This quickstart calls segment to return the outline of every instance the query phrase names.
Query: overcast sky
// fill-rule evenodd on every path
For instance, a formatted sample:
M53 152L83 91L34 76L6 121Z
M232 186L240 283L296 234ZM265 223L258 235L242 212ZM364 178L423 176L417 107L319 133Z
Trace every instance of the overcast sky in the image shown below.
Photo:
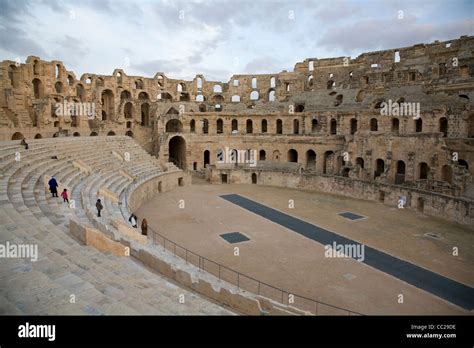
M62 60L68 70L73 70L78 78L85 72L110 75L115 68L121 68L129 75L153 76L158 70L173 78L191 79L201 72L207 80L227 81L232 74L257 73L273 73L293 69L294 64L307 58L321 58L345 56L354 57L364 52L453 39L463 35L474 35L474 0L295 0L276 1L266 0L227 0L209 1L137 0L133 1L113 0L52 1L48 0L0 0L0 60L10 59L24 61L28 55L36 55L45 60Z

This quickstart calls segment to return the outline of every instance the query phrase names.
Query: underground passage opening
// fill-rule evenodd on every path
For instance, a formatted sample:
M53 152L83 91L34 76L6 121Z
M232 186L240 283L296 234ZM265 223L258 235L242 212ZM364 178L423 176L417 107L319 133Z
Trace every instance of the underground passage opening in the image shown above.
M171 162L181 169L186 169L186 142L181 136L176 136L169 140L169 162Z

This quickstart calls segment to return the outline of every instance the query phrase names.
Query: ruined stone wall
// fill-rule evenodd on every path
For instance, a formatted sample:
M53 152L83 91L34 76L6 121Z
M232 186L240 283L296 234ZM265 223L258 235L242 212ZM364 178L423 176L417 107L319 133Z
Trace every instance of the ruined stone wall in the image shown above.
M179 164L190 170L203 170L206 164L216 164L217 153L225 148L257 150L261 159L283 162L296 161L305 170L318 174L329 174L372 182L410 185L460 195L470 191L474 174L473 142L469 139L474 138L474 112L472 106L474 98L474 37L463 36L459 39L361 54L357 58L343 57L325 59L309 58L297 63L293 71L284 71L272 74L233 75L228 82L209 81L202 75L196 75L191 81L173 79L158 71L153 77L129 76L123 69L115 69L111 75L84 74L79 78L59 61L47 62L31 55L24 63L6 61L0 62L0 140L41 137L127 134L135 138L145 149L165 162L176 159L169 155L181 156ZM95 118L56 114L57 104L66 103L94 104ZM177 137L182 138L183 151L170 150L170 142ZM383 105L398 106L388 110Z

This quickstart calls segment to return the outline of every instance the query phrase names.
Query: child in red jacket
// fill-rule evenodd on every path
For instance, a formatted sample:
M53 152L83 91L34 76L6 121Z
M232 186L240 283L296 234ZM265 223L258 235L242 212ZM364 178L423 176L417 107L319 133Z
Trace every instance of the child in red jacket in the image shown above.
M69 203L67 189L64 189L62 193L61 194L62 199L63 197L63 202L65 202Z

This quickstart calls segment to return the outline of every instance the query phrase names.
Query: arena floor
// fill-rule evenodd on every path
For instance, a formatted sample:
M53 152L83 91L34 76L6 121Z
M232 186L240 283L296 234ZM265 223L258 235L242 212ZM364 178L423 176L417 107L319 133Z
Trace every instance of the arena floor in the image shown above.
M421 214L377 203L334 195L255 185L208 185L197 182L191 186L182 187L156 196L137 211L138 218L146 217L151 227L171 240L199 254L249 276L293 293L366 314L470 314L468 306L457 305L407 282L398 277L350 258L326 257L324 245L229 201L220 196L231 194L236 194L340 235L454 281L471 292L474 285L474 229L450 223ZM233 244L228 243L219 234L240 232L251 240ZM351 221L337 214L342 212L357 213L365 218ZM458 247L459 255L453 256L453 247ZM239 256L234 255L234 247L239 247ZM290 199L295 207L290 208Z

